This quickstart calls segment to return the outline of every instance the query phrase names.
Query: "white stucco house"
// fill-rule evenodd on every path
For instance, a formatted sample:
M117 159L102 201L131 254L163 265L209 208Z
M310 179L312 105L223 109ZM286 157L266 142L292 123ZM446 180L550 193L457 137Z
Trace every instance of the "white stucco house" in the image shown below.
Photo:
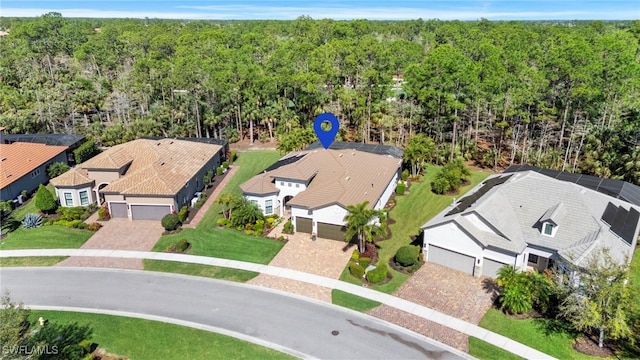
M283 216L290 216L296 232L313 233L322 238L341 240L345 239L344 218L347 213L346 207L368 201L371 208L382 209L394 192L401 171L402 153L398 148L387 146L379 146L354 143L334 143L335 148L324 149L313 146L306 150L287 154L275 164L240 186L245 197L259 206L265 215L276 214Z
M471 275L495 277L498 269L507 264L522 270L532 269L543 270L554 266L561 270L583 266L592 255L602 248L609 248L613 258L620 262L631 261L640 229L640 187L625 182L543 169L527 166L513 166L503 173L491 177L471 190L468 194L422 226L425 259Z

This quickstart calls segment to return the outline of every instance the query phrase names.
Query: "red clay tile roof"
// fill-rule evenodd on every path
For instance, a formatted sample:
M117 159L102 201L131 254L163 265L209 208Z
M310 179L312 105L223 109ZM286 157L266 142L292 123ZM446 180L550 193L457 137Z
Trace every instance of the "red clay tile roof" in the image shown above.
M57 156L61 153L67 150L67 146L53 146L37 143L25 143L17 142L10 144L0 144L0 159L3 159L0 163L0 188L3 188L14 182Z

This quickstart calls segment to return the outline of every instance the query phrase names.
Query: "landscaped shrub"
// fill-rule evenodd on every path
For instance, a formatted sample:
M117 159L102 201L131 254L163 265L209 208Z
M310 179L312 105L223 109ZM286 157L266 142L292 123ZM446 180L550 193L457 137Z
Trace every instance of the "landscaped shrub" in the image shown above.
M261 236L263 234L264 230L264 225L262 224L256 224L253 229L256 236Z
M199 198L195 204L195 207L200 208L203 206L206 201L206 194L203 193L200 199Z
M110 218L110 214L108 208L109 207L103 206L105 207L101 207L98 211L98 219L102 221L111 219Z
M275 219L271 217L269 217L265 219L267 227L269 228L273 227L273 222L274 224Z
M230 152L229 161L231 163L235 162L235 161L237 158L237 151L235 150L233 150Z
M178 220L182 223L186 220L189 214L188 208L189 207L185 205L183 206L182 206L178 214Z
M229 222L226 218L222 217L224 218L219 218L217 221L217 225L220 227L225 227Z
M409 176L409 172L408 169L406 169L402 171L401 175L401 179L404 181L406 181L407 180Z
M61 207L56 210L56 214L59 214L59 219L68 221L75 220L85 220L81 218L86 211L84 207L79 206L77 207ZM85 219L89 216L87 215Z
M280 241L284 241L285 239L286 238L282 235L278 236L277 240Z
M73 222L77 221L77 223L74 223L73 226L74 228L81 229L85 229L87 228L87 224L80 220L76 220Z
M47 173L49 178L54 178L68 171L70 168L68 164L64 162L55 162L51 164L50 164L47 169Z
M246 235L253 235L254 233L254 231L250 229L245 229L244 232Z
M223 161L225 162L222 162L222 168L227 169L229 168L229 163L227 161Z
M43 212L47 213L51 211L56 209L58 205L57 206L56 200L51 192L44 185L40 184L35 197L35 205L37 209Z
M419 253L419 246L414 246L409 245L405 246L399 248L394 258L396 262L405 267L414 265L418 261Z
M294 232L294 227L290 219L284 224L283 228L283 232L287 234L293 234Z
M180 222L177 215L175 214L166 214L161 220L161 224L165 230L170 231L176 230L180 224Z
M404 194L406 187L406 186L403 181L400 181L396 186L395 192L399 195L404 195Z
M371 258L361 257L358 259L358 263L365 269L371 264Z
M74 149L74 154L76 163L81 163L89 159L100 152L96 145L93 141L87 141L84 143L75 150Z
M211 182L213 176L213 172L214 171L210 170L204 175L203 180L204 185L209 185Z
M81 228L81 226L84 226L79 224L84 224L82 220L77 220L79 219L73 220L68 220L58 219L53 222L54 225L59 225L74 228Z
M224 172L222 167L217 167L216 170L216 175L218 176L222 176Z
M378 267L366 273L366 278L369 283L378 283L386 279L388 271L387 265L385 264L380 264Z
M251 202L243 198L242 200L234 210L230 218L231 223L236 226L240 225L253 224L260 220L264 220L264 216L262 212L256 203Z
M24 200L28 199L28 191L26 190L22 190L21 193L22 197L23 195Z
M36 228L42 226L42 218L39 214L29 213L24 216L22 223L23 228L28 229Z
M189 246L189 242L188 244L187 239L182 238L175 244L176 252L180 253L184 253L187 249Z
M95 222L90 224L86 227L87 230L94 231L94 232L99 230L102 226L100 223Z
M349 270L351 274L355 277L359 279L362 279L365 273L365 269L360 265L357 263L353 262L349 262Z
M351 260L357 262L359 259L359 253L358 249L356 249L352 252L351 259Z

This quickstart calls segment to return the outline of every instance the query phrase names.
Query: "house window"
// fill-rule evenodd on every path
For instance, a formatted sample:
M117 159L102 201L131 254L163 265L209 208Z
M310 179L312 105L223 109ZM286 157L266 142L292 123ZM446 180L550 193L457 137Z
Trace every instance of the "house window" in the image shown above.
M67 206L71 206L75 205L73 203L72 193L65 192L64 195L65 201L65 205Z
M41 171L40 170L39 168L31 172L31 178L34 178L39 175Z
M258 201L256 200L250 200L251 203L258 205Z
M281 186L284 186L284 182L282 180L280 183Z
M553 233L553 225L548 223L545 223L544 226L544 234L547 235L551 236Z
M299 182L298 184L297 182L295 185L296 188L299 188L300 186Z
M288 187L291 187L292 185L293 184L289 182L288 185Z
M266 200L265 203L265 214L271 214L273 211L272 200Z
M88 205L89 203L88 192L86 191L81 191L80 193L79 191L80 198L80 202L82 206Z
M538 264L539 258L537 255L533 254L529 254L528 259L528 261L529 263Z

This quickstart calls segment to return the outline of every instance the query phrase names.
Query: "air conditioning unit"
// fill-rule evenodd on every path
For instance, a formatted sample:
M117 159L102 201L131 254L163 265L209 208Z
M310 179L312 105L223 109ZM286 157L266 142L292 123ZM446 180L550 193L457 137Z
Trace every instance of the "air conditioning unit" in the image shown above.
M17 199L19 204L23 204L25 200L23 195L18 195Z
M194 196L191 201L191 207L195 207L195 205L199 199L201 199L203 194L201 193L203 192L196 192L194 195Z

